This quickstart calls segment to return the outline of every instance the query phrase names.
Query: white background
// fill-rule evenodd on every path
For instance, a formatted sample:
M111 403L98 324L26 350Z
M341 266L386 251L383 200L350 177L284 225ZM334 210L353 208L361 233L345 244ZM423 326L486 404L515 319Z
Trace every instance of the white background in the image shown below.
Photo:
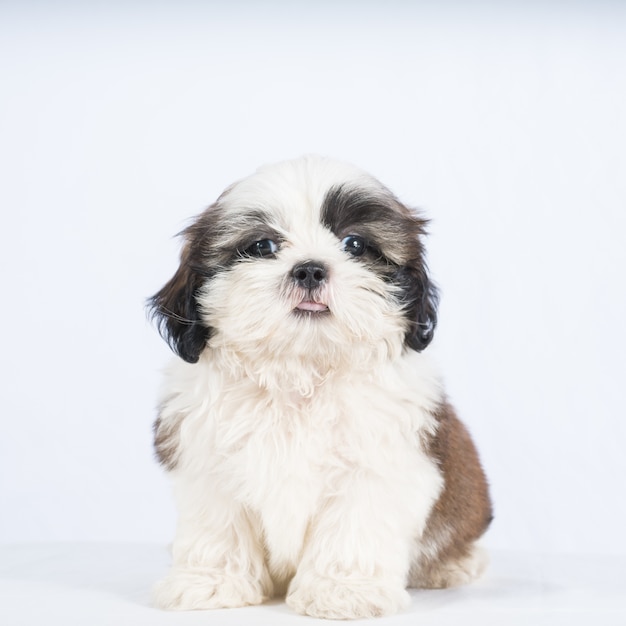
M523 551L626 554L626 391L626 276L626 11L623 3L424 3L387 0L383 2L0 3L0 148L1 266L0 541L171 541L175 516L167 481L152 458L151 431L160 370L169 358L168 348L144 317L143 302L170 277L177 264L178 242L172 237L228 185L265 162L316 152L352 161L377 176L409 204L420 207L431 219L430 266L443 292L436 346L451 397L474 435L492 485L497 517L484 542L491 548Z

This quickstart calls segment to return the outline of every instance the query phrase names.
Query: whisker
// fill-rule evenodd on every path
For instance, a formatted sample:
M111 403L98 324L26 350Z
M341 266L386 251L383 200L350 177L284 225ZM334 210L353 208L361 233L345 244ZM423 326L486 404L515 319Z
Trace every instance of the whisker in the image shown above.
M164 307L160 306L156 312L170 318L175 320L183 324L194 325L198 323L198 320L189 319L182 316Z

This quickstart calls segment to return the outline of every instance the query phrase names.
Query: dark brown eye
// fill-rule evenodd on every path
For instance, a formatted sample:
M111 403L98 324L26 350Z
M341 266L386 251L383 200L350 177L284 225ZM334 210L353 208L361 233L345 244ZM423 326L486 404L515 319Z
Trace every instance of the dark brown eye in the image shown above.
M365 251L367 247L365 239L363 237L356 235L349 235L342 240L342 246L344 250L348 252L354 256L361 256Z
M243 251L247 256L258 257L268 257L274 255L278 249L278 245L272 240L268 239L264 239L255 242Z

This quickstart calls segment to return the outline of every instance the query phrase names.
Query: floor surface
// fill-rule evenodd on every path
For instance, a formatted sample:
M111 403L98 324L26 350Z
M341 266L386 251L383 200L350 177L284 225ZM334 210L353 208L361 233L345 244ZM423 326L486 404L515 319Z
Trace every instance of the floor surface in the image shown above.
M153 583L168 570L169 556L164 546L146 544L30 544L0 546L0 625L5 626L33 625L96 626L102 625L131 626L273 625L329 623L296 615L279 599L260 606L226 610L182 613L163 612L150 607L150 591ZM401 614L368 622L382 625L470 626L475 623L484 626L549 625L626 626L626 557L605 557L545 556L495 552L491 556L491 565L483 579L468 587L442 591L411 591L412 605Z

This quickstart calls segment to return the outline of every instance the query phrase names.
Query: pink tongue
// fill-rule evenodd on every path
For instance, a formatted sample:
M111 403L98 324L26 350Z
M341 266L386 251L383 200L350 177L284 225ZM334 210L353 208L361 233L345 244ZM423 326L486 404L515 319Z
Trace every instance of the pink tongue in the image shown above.
M326 310L327 306L324 304L311 301L303 301L296 307L300 310L311 311L316 312Z

